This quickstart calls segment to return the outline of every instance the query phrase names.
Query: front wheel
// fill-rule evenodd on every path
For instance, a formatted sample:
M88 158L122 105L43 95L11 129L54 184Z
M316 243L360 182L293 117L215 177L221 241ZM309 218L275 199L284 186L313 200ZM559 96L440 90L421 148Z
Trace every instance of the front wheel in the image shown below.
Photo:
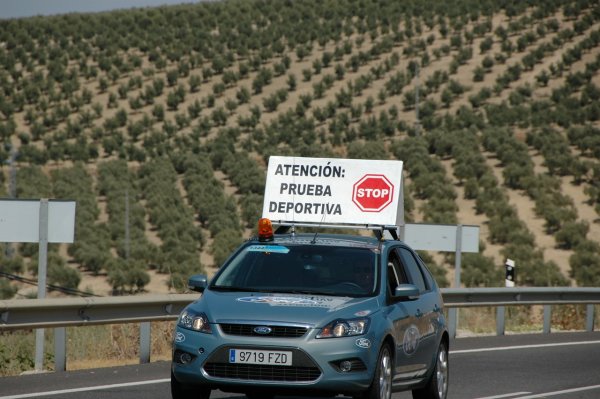
M362 395L354 396L354 399L391 399L392 377L393 371L391 351L390 350L389 345L385 344L380 351L374 377L370 387Z
M171 371L171 393L172 399L209 399L211 390L207 388L179 383Z
M435 368L425 387L417 390L413 390L412 393L413 399L446 399L448 390L449 376L449 369L448 350L445 343L443 342L439 345L436 361Z

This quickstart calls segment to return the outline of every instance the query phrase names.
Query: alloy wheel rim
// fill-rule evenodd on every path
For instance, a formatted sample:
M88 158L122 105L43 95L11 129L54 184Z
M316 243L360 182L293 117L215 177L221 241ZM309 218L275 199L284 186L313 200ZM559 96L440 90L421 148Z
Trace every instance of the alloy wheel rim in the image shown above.
M441 399L445 399L448 386L448 364L446 351L440 348L436 370L436 374L438 391L438 397Z
M379 397L382 399L386 399L390 398L391 394L391 373L392 375L391 366L391 359L388 351L385 350L381 358L380 370L379 379Z

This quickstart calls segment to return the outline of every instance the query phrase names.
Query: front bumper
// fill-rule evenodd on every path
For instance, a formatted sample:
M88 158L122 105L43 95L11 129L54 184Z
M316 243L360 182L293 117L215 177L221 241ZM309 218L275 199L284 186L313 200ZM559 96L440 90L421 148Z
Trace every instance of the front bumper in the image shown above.
M205 334L177 327L173 349L172 373L178 381L185 384L197 384L232 392L260 389L282 390L286 389L343 393L357 392L367 389L371 383L378 354L379 345L369 333L361 336L323 339L315 339L316 330L310 328L304 336L297 338L253 337L224 334L220 327L213 325L212 334ZM235 364L229 362L229 348L286 351L292 352L292 366L279 366ZM350 362L351 367L349 371L341 371L340 364L344 361ZM181 361L183 353L189 361L184 365Z

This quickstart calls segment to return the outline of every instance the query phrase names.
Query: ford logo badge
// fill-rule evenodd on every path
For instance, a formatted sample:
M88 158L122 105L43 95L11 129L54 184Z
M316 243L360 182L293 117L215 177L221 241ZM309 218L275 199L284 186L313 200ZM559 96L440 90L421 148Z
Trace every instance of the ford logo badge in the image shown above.
M266 326L258 326L254 328L253 331L258 334L265 335L269 334L273 331L272 330L270 327Z
M179 343L184 342L186 337L185 336L183 333L179 332L177 332L175 338L175 342Z

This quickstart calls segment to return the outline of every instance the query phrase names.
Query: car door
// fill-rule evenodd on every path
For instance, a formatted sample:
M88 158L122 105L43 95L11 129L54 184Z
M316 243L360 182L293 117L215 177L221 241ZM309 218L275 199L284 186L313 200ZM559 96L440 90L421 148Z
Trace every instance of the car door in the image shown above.
M430 275L424 268L417 255L411 249L402 246L398 251L403 265L407 273L409 281L419 288L420 295L418 299L412 303L416 306L415 319L415 325L418 330L418 337L414 351L414 361L425 371L430 369L437 353L439 330L439 318L441 310L440 296L435 288L435 285Z
M389 250L387 258L386 278L387 282L387 301L389 312L388 316L392 321L394 328L394 338L396 343L394 360L395 358L394 379L394 383L406 383L414 380L423 374L423 366L415 355L418 331L417 322L417 307L415 301L409 300L405 298L396 298L392 295L395 289L399 284L405 284L409 283L409 277L402 262L397 247Z

